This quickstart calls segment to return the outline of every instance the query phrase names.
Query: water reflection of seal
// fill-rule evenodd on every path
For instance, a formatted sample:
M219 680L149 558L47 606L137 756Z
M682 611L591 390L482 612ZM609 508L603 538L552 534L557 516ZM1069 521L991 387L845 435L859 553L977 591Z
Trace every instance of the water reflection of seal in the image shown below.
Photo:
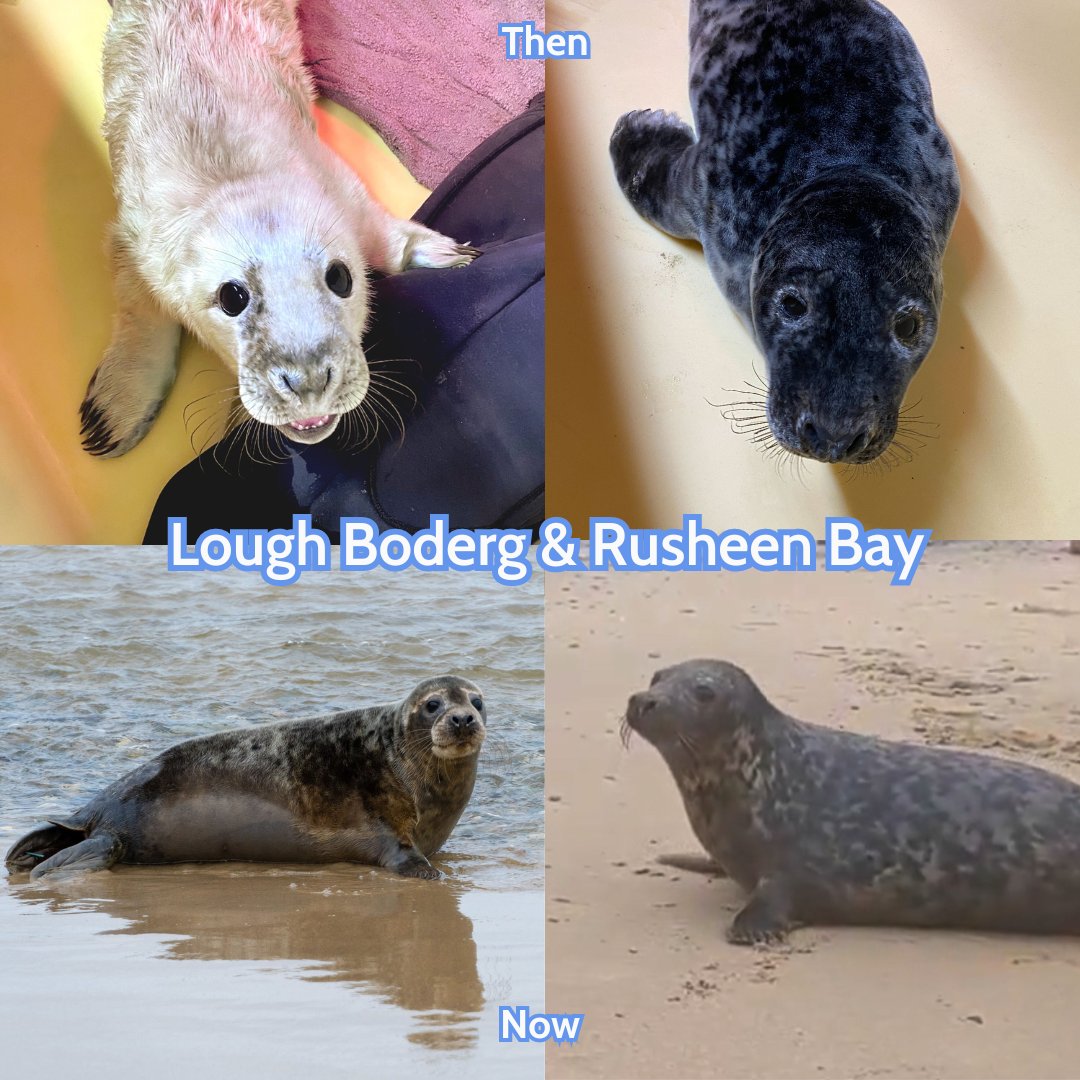
M776 710L742 669L720 661L701 659L656 672L650 689L631 697L625 723L659 749L676 780L695 834L718 865L751 896L728 930L729 941L742 944L780 939L797 924L875 924L1048 933L1080 933L1080 786L1038 768L977 754L898 743L801 722Z
M875 0L697 0L692 4L690 90L696 131L670 113L643 110L623 115L612 133L611 153L621 188L640 215L669 233L701 242L712 274L753 332L767 360L768 402L753 415L785 450L825 461L869 462L886 450L896 434L900 405L910 380L934 342L942 293L941 260L959 203L959 181L949 142L936 123L929 80L914 42L898 20Z
M144 868L139 873L98 875L91 896L80 877L60 874L12 890L9 895L36 910L43 904L52 912L106 915L112 924L98 957L106 958L118 935L152 935L153 945L145 947L155 955L172 961L217 960L265 963L264 970L280 972L282 960L299 963L303 976L322 983L336 981L417 1014L420 1023L409 1040L438 1048L475 1044L478 1017L484 1006L484 988L477 969L477 948L472 921L460 910L461 884L417 890L410 881L358 875L343 867L307 869L211 864Z
M424 681L401 703L215 734L178 744L119 780L83 808L27 835L7 853L7 865L37 877L59 870L103 869L115 864L235 860L328 862L349 861L379 865L407 876L433 878L440 875L428 860L443 845L465 808L474 786L478 754L485 736L484 704L479 689L464 679L446 676Z

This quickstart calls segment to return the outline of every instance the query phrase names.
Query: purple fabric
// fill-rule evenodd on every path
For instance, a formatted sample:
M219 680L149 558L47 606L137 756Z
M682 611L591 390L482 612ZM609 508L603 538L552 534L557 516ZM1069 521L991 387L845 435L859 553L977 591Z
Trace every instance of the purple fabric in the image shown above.
M544 62L505 59L505 40L498 35L499 22L533 21L539 29L544 25L544 0L302 0L299 16L306 54L322 94L343 105L372 125L422 184L433 188L478 144L523 110L544 85Z

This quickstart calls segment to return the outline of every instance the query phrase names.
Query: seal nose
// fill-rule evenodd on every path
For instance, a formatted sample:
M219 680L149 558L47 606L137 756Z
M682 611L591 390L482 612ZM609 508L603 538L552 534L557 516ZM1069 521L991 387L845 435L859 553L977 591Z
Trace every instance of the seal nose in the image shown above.
M871 432L869 426L853 425L831 431L812 419L811 415L804 413L800 418L796 427L796 434L800 450L810 456L822 461L834 463L851 459L864 450L871 440Z
M646 692L639 692L632 695L629 700L627 713L628 717L639 718L655 707L656 701Z
M323 364L279 366L270 369L267 374L268 381L282 398L296 398L300 400L317 398L329 388L333 379L334 369L332 364Z
M460 735L465 735L471 733L477 727L476 717L470 713L456 713L451 715L448 719L450 725L455 734Z

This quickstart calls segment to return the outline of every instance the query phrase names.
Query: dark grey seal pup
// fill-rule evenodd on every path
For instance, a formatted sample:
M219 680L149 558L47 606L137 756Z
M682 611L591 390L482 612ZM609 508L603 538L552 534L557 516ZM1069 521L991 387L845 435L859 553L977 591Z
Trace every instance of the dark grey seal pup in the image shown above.
M465 809L473 790L479 751L486 735L484 702L478 687L453 675L422 681L404 702L210 735L180 743L120 779L81 809L25 836L9 850L5 860L10 870L30 870L33 879L60 870L99 870L121 863L149 864L199 861L356 862L382 866L407 876L429 878L441 876L428 860L443 845Z
M769 393L761 419L784 450L826 462L868 463L893 442L905 389L934 342L943 290L941 261L959 204L959 179L950 145L936 122L928 76L914 42L899 21L875 0L693 0L690 23L690 92L696 131L671 113L635 111L620 118L609 145L619 184L638 213L676 237L699 240L716 281L753 333L765 357Z
M1080 933L1080 785L1037 768L974 753L930 748L834 730L793 719L772 706L744 670L719 660L695 660L658 671L649 689L631 696L624 722L660 750L675 779L696 836L718 865L750 895L728 931L729 941L746 944L778 940L798 924L865 924L1067 934Z

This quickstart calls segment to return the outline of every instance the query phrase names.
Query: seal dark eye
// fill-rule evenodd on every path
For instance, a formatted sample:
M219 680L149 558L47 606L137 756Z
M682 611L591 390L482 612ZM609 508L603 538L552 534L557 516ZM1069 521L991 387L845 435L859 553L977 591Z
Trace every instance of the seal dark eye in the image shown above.
M483 709L483 704L482 700L478 697L474 697L470 699L472 707L479 712Z
M784 314L789 318L794 320L802 318L808 312L808 306L804 300L796 294L788 292L782 295L780 299L780 306Z
M426 711L430 714L436 713L439 709L441 705L441 700L437 698L433 698L428 700L425 704Z
M893 328L895 336L904 343L911 343L917 335L920 328L920 322L918 316L912 312L902 312L895 320Z
M326 272L325 279L328 288L338 296L345 299L352 293L353 281L352 276L348 268L343 262L336 260L331 262Z
M237 317L245 310L250 301L250 294L244 285L236 281L227 281L220 286L217 295L217 302L222 311L228 316Z
M694 696L700 701L705 702L715 700L715 692L711 686L706 683L696 683L693 689Z

